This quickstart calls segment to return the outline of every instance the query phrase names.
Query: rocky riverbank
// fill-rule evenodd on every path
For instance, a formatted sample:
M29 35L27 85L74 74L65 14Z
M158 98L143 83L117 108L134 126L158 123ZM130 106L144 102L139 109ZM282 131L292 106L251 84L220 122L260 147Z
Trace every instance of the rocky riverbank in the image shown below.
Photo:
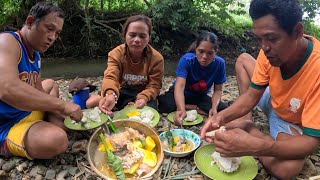
M0 179L5 179L26 180L30 179L34 180L51 179L63 180L80 179L97 180L101 179L94 172L90 170L90 166L86 158L86 148L91 131L86 131L84 132L73 132L69 134L69 146L67 152L51 160L35 160L31 161L25 158L18 157L14 157L6 159L0 158ZM182 158L175 158L165 157L165 159L157 174L158 179L190 179L199 180L207 178L198 171L193 160L193 155ZM308 179L313 176L320 174L320 154L317 152L306 159L305 167L297 179L301 180ZM235 77L233 76L228 76L228 80L224 87L222 100L231 103L237 98L238 94ZM72 96L67 91L71 79L56 79L56 81L60 87L60 97L65 100L71 100ZM268 125L266 119L260 111L256 110L254 112L254 120L257 127L264 132L268 132ZM266 173L260 163L258 163L259 169L258 174L255 179L260 180L265 180L270 179L270 175ZM168 123L163 116L159 123L155 128L159 133L167 130L167 125ZM163 92L170 87L173 77L166 77L163 81L163 87L161 92ZM90 83L98 86L99 91L102 77L86 78ZM199 134L202 123L199 126L185 127Z

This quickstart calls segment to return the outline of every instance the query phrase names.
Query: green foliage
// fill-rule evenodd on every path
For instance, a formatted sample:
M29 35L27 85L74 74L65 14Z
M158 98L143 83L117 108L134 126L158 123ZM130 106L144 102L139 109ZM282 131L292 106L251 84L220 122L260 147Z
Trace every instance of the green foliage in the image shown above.
M305 21L304 23L304 27L305 33L306 34L313 36L319 40L320 38L320 27L315 25L313 22L309 21Z
M0 0L0 4L1 4L0 8L0 12L2 12L2 15L0 17L0 23L1 25L7 23L19 10L20 5L20 1L18 0L10 0L12 1L4 0Z
M60 6L65 12L67 16L59 47L50 48L48 54L52 51L56 51L56 54L73 54L76 56L96 56L105 55L112 48L122 42L120 33L122 25L128 16L135 14L146 14L152 18L154 27L152 33L152 44L165 55L177 55L188 47L198 33L203 30L209 30L214 32L222 39L229 44L240 48L244 47L248 49L245 45L253 37L246 32L251 30L252 23L247 11L250 0L144 0L46 0ZM20 28L28 11L39 0L0 0L2 16L0 16L0 29L3 30L7 27L14 29ZM313 19L319 12L320 4L320 0L300 0L304 10L305 14L304 24L306 33L314 36L320 39L320 28L313 23Z
M300 2L303 8L303 10L307 15L306 19L311 20L314 18L315 18L316 14L319 14L320 2L320 0L300 0Z
M155 20L161 24L165 24L170 25L173 31L184 29L186 28L192 31L197 32L202 29L214 29L218 31L222 34L228 36L237 36L242 33L243 33L243 29L235 28L237 24L233 18L233 15L241 15L245 14L244 5L243 3L232 0L218 0L214 1L210 0L195 1L189 0L181 0L177 1L167 0L159 0L154 2L152 7L150 9L152 16Z

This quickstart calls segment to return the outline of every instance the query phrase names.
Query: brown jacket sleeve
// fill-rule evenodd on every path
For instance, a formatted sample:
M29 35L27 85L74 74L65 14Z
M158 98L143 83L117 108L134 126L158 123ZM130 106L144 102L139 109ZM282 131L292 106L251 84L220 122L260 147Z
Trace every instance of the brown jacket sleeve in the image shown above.
M121 66L121 60L123 56L122 53L118 45L118 47L117 47L108 53L108 59L107 68L104 72L104 77L102 83L101 92L101 96L104 97L107 92L107 91L111 90L115 92L118 97L119 97L119 92L122 67Z
M137 100L142 98L143 99L147 102L151 100L155 100L158 95L159 95L161 87L162 87L162 80L164 73L164 60L162 55L157 51L150 46L151 52L152 52L150 61L151 61L149 69L148 84L147 84L145 89L138 94L136 98Z

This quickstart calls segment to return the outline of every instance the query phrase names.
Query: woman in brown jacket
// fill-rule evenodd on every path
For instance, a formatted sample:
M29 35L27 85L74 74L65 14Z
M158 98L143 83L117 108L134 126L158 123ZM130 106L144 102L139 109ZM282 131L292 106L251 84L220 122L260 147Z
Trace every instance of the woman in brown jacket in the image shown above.
M121 109L130 102L134 102L134 104L137 108L141 108L147 105L157 109L157 102L156 98L159 94L161 88L164 69L164 60L161 54L148 44L150 39L152 24L149 17L142 15L136 15L128 18L123 27L123 36L125 43L118 46L108 53L108 66L104 73L104 78L102 82L101 92L101 96L97 95L93 95L86 101L87 108L92 108L99 105L100 109L104 112L110 114L113 108Z

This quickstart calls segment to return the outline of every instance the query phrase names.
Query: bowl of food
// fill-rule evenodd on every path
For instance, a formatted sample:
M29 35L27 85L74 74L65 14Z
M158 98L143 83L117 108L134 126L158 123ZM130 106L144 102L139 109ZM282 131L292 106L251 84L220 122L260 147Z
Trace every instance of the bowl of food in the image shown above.
M163 150L158 134L153 129L142 123L132 120L116 120L112 122L119 131L110 135L103 133L101 128L97 129L90 138L87 149L88 159L91 169L103 178L108 180L119 179L152 179L154 174L156 173L162 162L164 157ZM101 136L104 136L102 141Z
M171 129L170 131L166 131L161 133L159 136L163 146L163 149L166 155L169 155L173 157L184 157L190 154L194 151L199 147L201 143L199 135L189 130L185 129Z

